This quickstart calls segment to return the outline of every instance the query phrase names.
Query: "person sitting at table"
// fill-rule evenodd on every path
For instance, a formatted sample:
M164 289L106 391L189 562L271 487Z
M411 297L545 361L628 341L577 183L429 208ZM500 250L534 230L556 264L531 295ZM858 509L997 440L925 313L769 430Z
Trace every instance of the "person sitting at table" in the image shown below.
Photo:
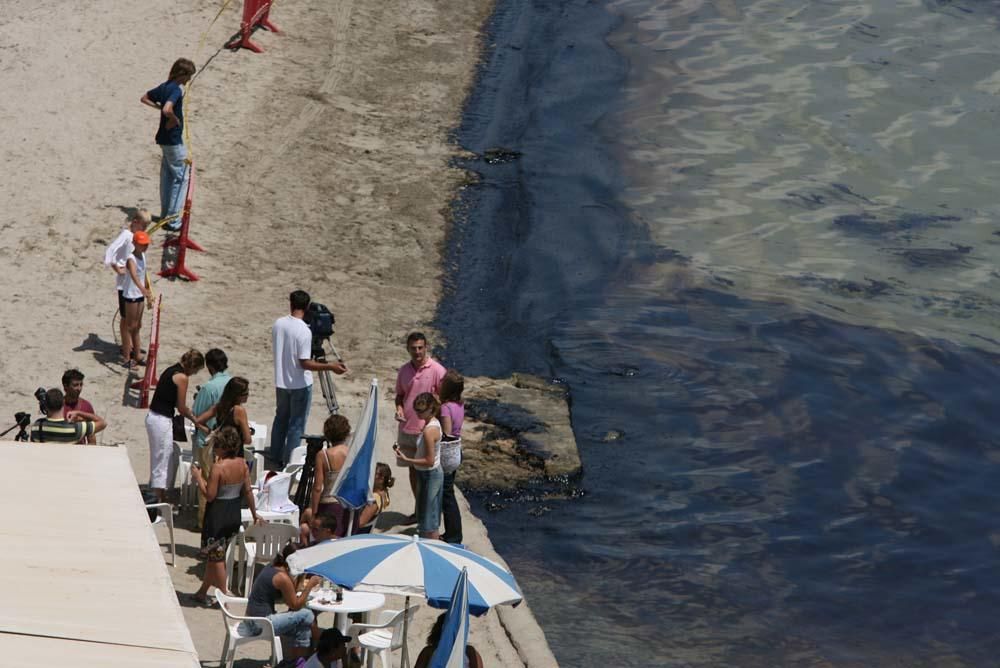
M347 534L347 514L333 494L334 483L348 455L347 439L352 431L347 418L341 415L331 415L326 420L322 429L328 446L316 454L310 507L302 520L310 523L313 518L328 515L335 517L338 522L337 536L341 537Z
M427 668L439 643L447 613L442 613L437 619L430 632L427 637L427 644L420 653L417 658L414 668ZM481 656L473 645L467 643L466 648L466 655L464 665L468 668L484 668L483 660Z
M312 655L302 668L342 668L346 665L347 657L347 644L352 638L348 636L344 636L338 628L328 628L321 633L318 641L316 653Z
M295 583L290 575L287 558L296 551L295 543L289 543L274 560L257 575L251 588L246 611L247 617L265 617L271 621L275 635L285 638L292 646L287 656L292 659L307 657L313 640L318 634L314 613L306 607L310 592L323 581L318 575L307 578L301 593L296 593ZM244 635L259 635L263 630L253 621L241 621L240 633ZM289 607L287 612L278 613L274 607L279 599Z
M240 435L241 442L238 448L238 456L244 457L244 446L252 443L252 435L247 414L243 405L247 402L249 395L249 381L245 378L236 376L230 379L225 386L217 403L212 406L196 417L195 423L197 428L208 435L212 430L207 423L214 418L216 430L226 427L234 427Z
M225 555L228 541L239 532L241 524L241 500L245 498L255 523L261 522L256 511L247 464L237 453L241 443L239 433L232 427L224 427L216 432L211 442L216 458L206 482L199 465L196 461L192 467L192 475L207 502L201 537L201 549L198 555L207 560L202 585L191 598L201 605L210 605L215 602L207 598L208 589L213 586L228 595Z

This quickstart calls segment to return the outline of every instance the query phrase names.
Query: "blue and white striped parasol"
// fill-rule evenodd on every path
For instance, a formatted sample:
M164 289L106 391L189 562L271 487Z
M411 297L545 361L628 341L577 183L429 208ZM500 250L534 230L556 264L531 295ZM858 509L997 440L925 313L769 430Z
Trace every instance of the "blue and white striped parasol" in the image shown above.
M464 567L454 587L451 603L447 612L438 644L430 660L428 668L464 668L469 629L468 588L468 573Z
M378 379L372 379L368 397L361 416L350 441L348 455L333 485L333 493L343 507L352 511L348 533L353 525L353 513L368 504L371 498L375 468L373 459L378 429Z
M469 613L479 616L486 613L493 606L507 604L518 605L523 597L513 575L497 564L468 550L436 540L423 540L416 536L370 534L353 536L326 542L299 550L289 557L289 566L293 574L305 572L321 576L348 589L426 598L431 607L447 608L451 601L455 585L463 569L467 569Z

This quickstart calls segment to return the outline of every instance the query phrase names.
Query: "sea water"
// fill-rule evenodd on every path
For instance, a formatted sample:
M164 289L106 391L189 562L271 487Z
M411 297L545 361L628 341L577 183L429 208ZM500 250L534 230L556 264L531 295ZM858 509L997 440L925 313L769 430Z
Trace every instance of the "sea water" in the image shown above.
M502 159L470 159L464 165L480 177L458 200L440 323L448 337L445 360L470 374L538 373L566 387L585 472L569 485L540 484L517 497L473 496L497 548L514 570L562 666L987 666L1000 656L997 509L1000 505L998 267L1000 252L1000 3L981 1L499 0L483 69L457 140L476 154L503 146Z

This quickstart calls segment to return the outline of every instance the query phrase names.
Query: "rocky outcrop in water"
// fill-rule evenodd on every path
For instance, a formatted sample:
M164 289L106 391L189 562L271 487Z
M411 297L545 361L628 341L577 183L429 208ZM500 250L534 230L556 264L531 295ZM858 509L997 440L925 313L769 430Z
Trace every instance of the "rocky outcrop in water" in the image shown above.
M463 462L460 474L460 484L463 489L490 490L511 490L529 482L541 479L567 481L581 474L581 464L571 425L565 388L534 376L516 374L509 379L466 378L465 402L466 408L466 423L463 430Z

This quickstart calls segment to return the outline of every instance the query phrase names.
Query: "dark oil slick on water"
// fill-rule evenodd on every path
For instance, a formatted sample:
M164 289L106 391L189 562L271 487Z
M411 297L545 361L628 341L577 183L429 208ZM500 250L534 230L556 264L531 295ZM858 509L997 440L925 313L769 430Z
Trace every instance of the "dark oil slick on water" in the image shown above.
M481 177L460 198L439 322L448 336L446 360L470 374L538 373L568 385L585 474L559 499L546 484L517 498L473 497L498 549L514 568L562 666L995 666L1000 649L997 509L1000 505L997 397L1000 381L997 310L1000 156L997 115L1000 110L1000 9L983 1L837 2L500 0L491 27L492 44L457 140L480 157L464 164Z

